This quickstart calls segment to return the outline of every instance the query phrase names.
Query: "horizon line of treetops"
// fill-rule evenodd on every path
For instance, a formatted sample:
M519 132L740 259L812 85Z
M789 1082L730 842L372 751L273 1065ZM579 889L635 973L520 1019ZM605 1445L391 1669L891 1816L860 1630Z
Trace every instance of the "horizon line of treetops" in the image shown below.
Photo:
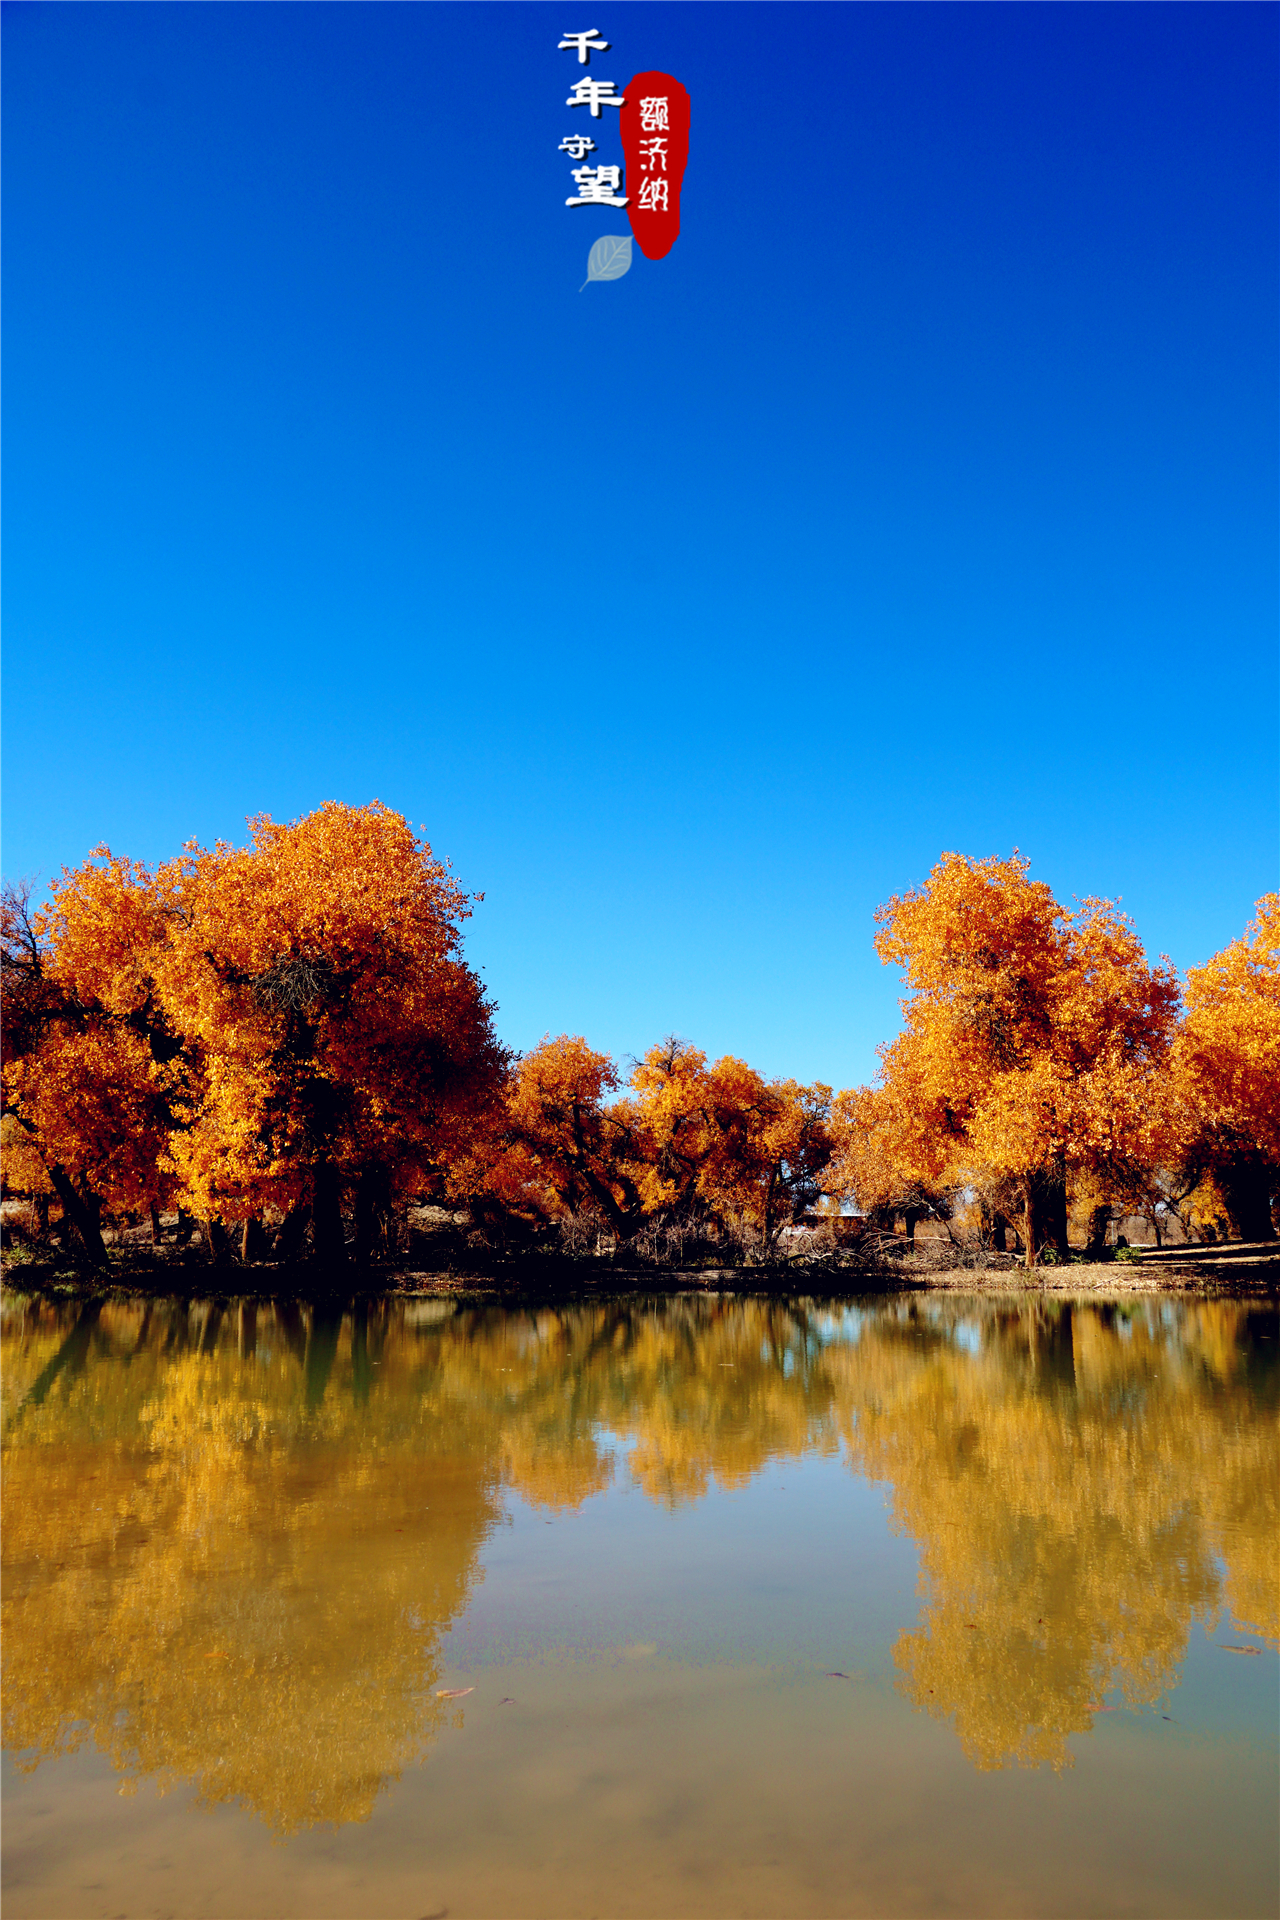
M99 848L34 908L27 889L6 888L3 921L5 1188L29 1197L77 1259L104 1263L103 1227L171 1212L202 1225L213 1258L361 1264L397 1255L409 1207L436 1203L465 1215L478 1248L613 1247L638 1257L770 1261L786 1226L849 1202L873 1221L931 1216L971 1246L1021 1246L1027 1263L1069 1257L1069 1232L1096 1253L1119 1212L1176 1209L1191 1234L1272 1240L1280 1174L1280 894L1265 895L1244 934L1182 980L1167 959L1150 965L1128 917L1100 898L1066 910L1016 853L1008 860L944 854L925 881L877 910L876 951L904 971L903 1031L883 1047L876 1083L846 1091L766 1077L732 1056L713 1061L683 1039L654 1045L623 1083L613 1060L564 1034L519 1057L497 1040L485 988L461 955L461 930L473 900L400 815L377 802L359 808L331 802L290 825L253 818L248 846L194 844L155 869Z

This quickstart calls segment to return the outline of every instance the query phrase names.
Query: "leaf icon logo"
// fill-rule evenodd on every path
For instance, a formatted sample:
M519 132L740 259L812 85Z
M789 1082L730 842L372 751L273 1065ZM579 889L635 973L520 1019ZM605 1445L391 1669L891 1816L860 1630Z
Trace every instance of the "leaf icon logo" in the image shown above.
M606 235L597 240L590 250L586 279L580 292L592 281L609 281L619 278L630 269L632 262L632 236Z

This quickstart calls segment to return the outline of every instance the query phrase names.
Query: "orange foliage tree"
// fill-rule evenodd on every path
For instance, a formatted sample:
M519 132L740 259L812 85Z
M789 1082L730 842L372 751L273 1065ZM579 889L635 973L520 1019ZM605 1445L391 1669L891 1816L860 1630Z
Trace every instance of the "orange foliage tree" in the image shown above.
M633 1127L640 1164L637 1183L646 1214L677 1217L699 1211L707 1220L745 1222L756 1232L766 1256L775 1248L780 1231L816 1201L832 1147L829 1126L832 1090L824 1085L803 1086L794 1080L767 1080L744 1062L728 1055L709 1065L703 1052L673 1038L649 1050L631 1075L631 1096L622 1106Z
M596 1210L621 1239L637 1227L643 1210L634 1174L638 1171L630 1118L607 1099L621 1084L611 1057L590 1048L581 1036L547 1037L517 1063L508 1082L501 1131L488 1155L479 1157L474 1168L473 1207L482 1219L493 1220L494 1207L539 1223Z
M924 884L879 909L878 953L905 970L904 1031L882 1051L878 1084L838 1096L668 1038L635 1064L625 1087L611 1058L564 1034L514 1061L493 1035L492 1008L460 948L471 899L402 818L377 802L361 808L330 804L289 825L254 819L247 847L194 845L156 871L101 850L59 880L41 912L11 889L4 901L4 1128L11 1169L31 1193L53 1192L82 1251L102 1259L101 1216L179 1205L201 1217L216 1257L228 1257L233 1225L247 1259L266 1252L264 1221L279 1213L278 1258L295 1252L309 1227L318 1260L341 1262L351 1216L358 1259L368 1259L395 1212L413 1198L466 1202L488 1232L604 1227L618 1242L733 1239L770 1257L784 1228L827 1192L853 1194L866 1210L947 1216L958 1193L984 1212L1000 1245L1007 1211L1022 1212L1028 1263L1049 1248L1066 1255L1068 1188L1095 1242L1116 1198L1200 1190L1223 1198L1236 1232L1271 1237L1270 1198L1280 1176L1280 895L1267 896L1246 935L1189 976L1184 1023L1173 968L1149 964L1129 921L1107 900L1064 910L1021 861L944 856Z
M460 927L471 901L400 816L375 802L362 809L330 804L291 826L255 819L250 847L190 848L155 873L104 852L57 885L49 909L7 929L7 972L22 988L23 1019L5 1067L6 1106L33 1141L89 1252L101 1256L97 1208L128 1208L175 1195L207 1221L216 1248L230 1223L256 1223L267 1205L283 1210L295 1230L311 1215L316 1256L330 1262L343 1259L343 1201L354 1211L358 1255L369 1253L380 1213L408 1193L440 1192L487 1124L507 1067L482 987L460 957Z
M1174 1082L1183 1113L1186 1161L1192 1173L1209 1179L1222 1195L1234 1231L1247 1242L1275 1238L1270 1201L1280 1182L1280 893L1259 900L1255 917L1243 936L1187 976L1186 1010L1174 1047Z
M482 1167L473 1206L483 1218L494 1203L520 1217L542 1221L594 1213L621 1242L654 1225L680 1234L717 1233L745 1222L770 1252L782 1228L818 1197L820 1173L830 1159L830 1088L766 1079L731 1056L708 1065L705 1054L680 1040L666 1039L635 1066L625 1095L614 1063L578 1037L547 1038L518 1064L509 1081L501 1144Z
M832 1112L835 1172L832 1183L839 1192L854 1197L871 1220L884 1226L892 1215L903 1214L910 1237L919 1218L952 1218L952 1189L955 1184L952 1139L940 1130L917 1062L902 1048L892 1084L846 1090L836 1096ZM998 1236L1004 1231L998 1214Z
M200 1051L202 1082L170 1150L183 1186L203 1216L244 1221L271 1202L294 1213L309 1207L317 1258L341 1259L343 1200L354 1206L357 1255L368 1254L379 1212L407 1193L443 1191L450 1162L466 1153L499 1091L506 1063L481 986L460 958L460 924L470 913L470 899L401 817L377 803L359 809L330 803L290 826L254 819L250 847L191 848L157 877L167 905L168 938L160 968L161 992L175 1022Z
M10 888L4 899L3 956L5 1015L4 1112L23 1139L27 1182L35 1189L43 1172L83 1253L102 1259L101 1212L166 1205L175 1188L164 1155L188 1069L183 1046L157 997L154 968L163 936L152 877L145 868L100 849L83 868L54 885L48 908L32 915L27 893Z
M1169 1150L1169 1111L1160 1072L1167 1062L1178 1001L1177 977L1168 963L1151 968L1127 919L1109 901L1087 900L1074 913L1061 908L1046 885L1029 880L1025 860L973 860L949 853L934 867L927 883L879 909L878 953L905 971L904 1031L883 1049L879 1086L841 1103L843 1182L865 1202L878 1203L895 1182L956 1189L984 1180L1014 1182L1022 1195L1028 1265L1045 1246L1067 1253L1067 1178L1073 1170L1089 1169L1124 1183Z

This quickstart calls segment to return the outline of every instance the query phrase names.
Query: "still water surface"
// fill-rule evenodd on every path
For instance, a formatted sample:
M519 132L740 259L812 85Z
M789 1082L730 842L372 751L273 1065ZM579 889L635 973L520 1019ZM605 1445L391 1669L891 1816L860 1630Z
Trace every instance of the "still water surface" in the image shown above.
M21 1916L544 1916L1273 1915L1277 1907L1278 1348L1276 1310L1221 1302L1050 1303L1023 1295L836 1303L696 1296L523 1311L397 1300L339 1313L282 1303L55 1306L10 1298L4 1318L5 1905Z

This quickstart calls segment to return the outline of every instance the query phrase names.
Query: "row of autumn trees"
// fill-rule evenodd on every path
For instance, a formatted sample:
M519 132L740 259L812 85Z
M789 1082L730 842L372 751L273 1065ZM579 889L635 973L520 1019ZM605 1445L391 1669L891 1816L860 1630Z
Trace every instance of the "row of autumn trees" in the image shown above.
M400 816L378 805L327 805L293 825L254 820L248 847L196 847L154 870L100 849L35 911L20 890L6 895L4 939L6 1185L56 1200L81 1254L103 1259L102 1222L174 1210L201 1221L215 1257L296 1259L305 1244L321 1264L393 1250L397 1223L414 1201L461 1208L494 1245L610 1242L676 1254L701 1242L769 1258L785 1225L850 1198L865 1215L931 1214L998 1246L1014 1222L1030 1262L1049 1248L1066 1257L1069 1206L1097 1238L1116 1207L1195 1196L1245 1239L1272 1238L1271 1199L1280 1178L1280 895L1264 899L1247 934L1181 983L1169 964L1150 966L1127 919L1102 900L1065 911L1022 862L944 857L925 884L879 910L878 952L905 972L904 1029L883 1051L877 1084L845 1093L774 1079L671 1039L652 1049L623 1083L612 1060L577 1037L549 1039L520 1059L496 1040L491 1002L461 954L461 930L473 901Z

